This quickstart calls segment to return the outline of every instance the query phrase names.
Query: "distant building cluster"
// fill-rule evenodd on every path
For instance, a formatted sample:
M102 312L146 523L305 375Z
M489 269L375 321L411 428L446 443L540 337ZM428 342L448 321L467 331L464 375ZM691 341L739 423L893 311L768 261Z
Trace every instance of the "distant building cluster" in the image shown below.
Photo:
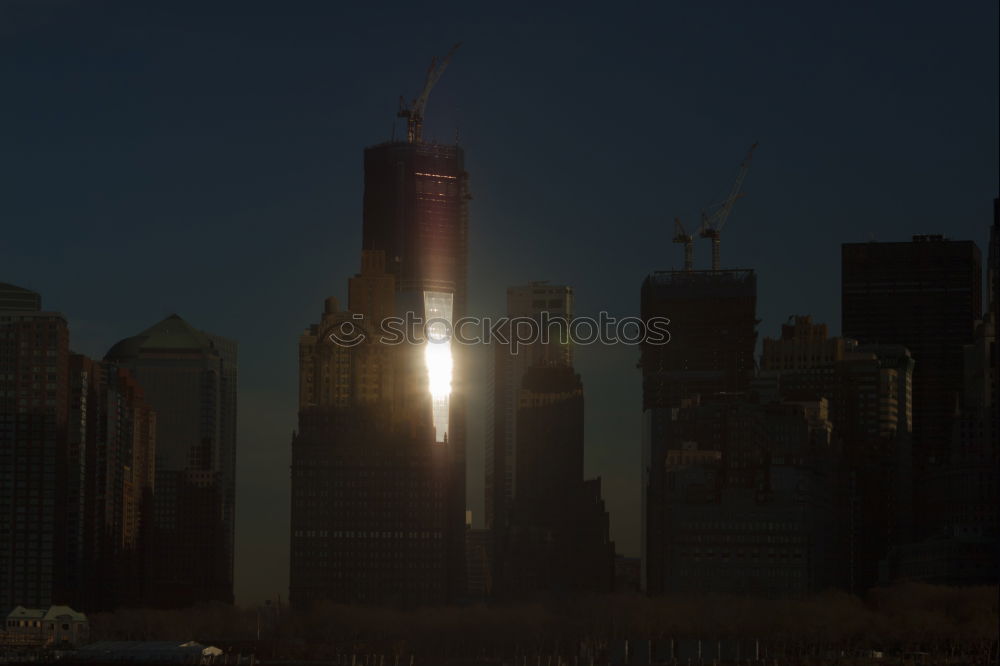
M299 340L299 426L292 438L291 602L299 607L324 600L409 606L444 604L467 599L521 599L612 590L615 576L615 554L598 479L583 480L583 385L574 370L568 339L534 343L514 354L504 345L495 345L486 472L486 529L473 529L466 512L465 411L470 384L464 350L456 345L386 344L378 326L385 318L411 313L427 322L439 317L452 322L465 315L467 286L468 180L461 148L411 141L382 144L366 150L361 272L349 280L347 309L328 298L320 321L307 329ZM508 290L509 315L538 317L544 312L568 318L572 313L572 289L539 283ZM441 357L448 374L443 384L434 378Z
M485 454L485 527L475 529L465 509L465 410L470 380L460 346L449 349L446 392L435 391L434 344L384 344L378 322L406 313L454 321L465 313L468 177L461 148L413 141L382 144L366 150L361 271L349 280L347 309L328 298L321 318L299 340L299 426L292 438L291 601L299 607L323 600L413 606L475 600L519 601L629 590L657 594L725 593L764 597L801 597L832 587L859 593L879 584L908 580L962 584L995 582L997 552L996 289L991 287L986 315L982 314L981 259L976 244L923 235L908 243L844 244L842 280L843 337L807 316L793 316L758 352L757 274L748 268L653 272L641 285L641 317L670 319L670 342L641 345L643 444L643 551L641 561L616 555L599 479L584 479L584 389L569 337L538 338L518 350L494 343L488 385ZM568 286L533 281L507 290L507 321L574 319L573 289ZM1000 234L994 226L988 270L992 285L1000 271ZM346 330L362 334L345 345Z
M122 606L180 607L207 600L232 601L236 403L236 347L232 342L196 330L175 315L113 346L102 361L71 352L68 326L64 315L42 310L39 294L5 283L0 286L0 556L0 609L66 604L89 611L109 610Z
M965 585L998 582L998 383L996 331L1000 301L1000 204L996 204L987 263L987 308L983 313L982 258L975 242L916 235L911 242L844 244L841 263L842 337L806 315L792 316L758 353L757 273L720 267L720 233L750 163L748 154L732 194L699 232L713 243L713 269L694 270L691 236L677 220L675 242L685 244L685 269L652 272L640 286L641 323L670 320L670 342L642 341L642 558L616 554L600 479L584 474L585 390L568 332L512 346L497 341L490 350L485 443L485 525L474 529L466 499L467 410L472 386L469 349L436 336L467 314L470 180L462 147L421 141L422 105L445 60L416 104L399 112L409 120L407 138L366 148L360 271L349 279L346 308L332 296L298 339L298 423L291 437L290 602L301 609L323 601L413 607L469 601L532 601L622 591L668 594L722 593L762 597L800 597L831 587L859 593L879 584L908 580ZM86 613L127 606L184 607L207 601L233 602L238 355L236 342L197 329L175 314L116 344L100 360L73 353L66 318L43 309L39 293L0 283L0 611L6 612L5 641L74 644L87 636ZM497 339L511 338L510 321L533 324L574 318L574 291L567 285L533 282L507 288L507 317ZM176 659L217 657L217 650L194 643L95 646L89 655L97 662L114 652ZM407 314L426 325L403 344L387 340L383 322Z
M996 331L1000 269L1000 213L991 230L986 315L982 313L980 252L973 242L918 235L910 243L846 243L842 249L842 337L830 337L826 327L807 316L792 316L777 339L765 338L759 365L754 360L757 332L755 274L748 270L670 271L651 274L641 288L642 317L667 316L674 322L670 345L643 347L643 588L650 594L708 592L773 597L803 596L832 586L859 593L875 585L907 580L952 584L996 584L1000 537L998 526L998 423Z

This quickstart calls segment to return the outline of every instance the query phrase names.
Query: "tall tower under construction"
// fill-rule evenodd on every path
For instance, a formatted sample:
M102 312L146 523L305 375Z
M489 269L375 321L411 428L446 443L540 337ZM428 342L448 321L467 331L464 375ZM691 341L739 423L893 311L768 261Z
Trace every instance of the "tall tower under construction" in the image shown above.
M392 142L371 147L365 150L365 188L363 210L363 250L382 252L386 259L386 272L395 277L397 314L412 313L426 322L436 318L453 321L465 315L467 286L468 175L464 167L464 153L460 146L417 142ZM465 366L460 345L450 345L450 375L437 395L431 396L436 441L446 448L451 469L447 500L449 516L449 572L458 576L451 582L456 592L463 583L461 571L464 560L465 488L465 395L466 391ZM426 353L442 351L447 342L431 342ZM425 351L415 347L410 350L424 358ZM438 384L431 376L428 381Z
M291 599L297 606L324 599L410 606L446 603L462 595L465 585L465 365L460 346L451 344L449 325L466 312L468 184L462 147L422 141L423 112L428 94L450 59L451 53L439 64L433 62L421 95L398 114L407 120L407 140L394 140L364 149L362 272L351 281L348 309L342 312L331 298L320 323L307 330L300 340L300 397L299 430L293 439ZM405 344L383 344L381 320L391 314L414 322ZM342 345L331 334L355 325L364 330L365 344Z

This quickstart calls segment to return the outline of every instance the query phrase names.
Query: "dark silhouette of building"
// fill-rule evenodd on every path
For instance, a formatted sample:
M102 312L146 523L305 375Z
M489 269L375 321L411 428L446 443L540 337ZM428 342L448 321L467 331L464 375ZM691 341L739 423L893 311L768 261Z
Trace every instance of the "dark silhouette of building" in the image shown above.
M79 578L81 538L71 520L79 518L78 492L74 494L72 483L79 483L81 460L70 448L68 435L70 403L69 331L65 318L59 313L42 311L38 294L4 284L4 297L0 311L0 609L21 605L41 607L67 599L73 591L70 582Z
M663 593L699 593L738 594L767 597L801 597L826 588L836 581L835 486L835 456L825 400L808 403L752 403L740 394L720 394L686 400L672 411L663 437L672 443L666 457L663 513L667 537L662 554Z
M990 287L988 294L989 311L992 315L994 327L994 334L996 334L996 328L1000 326L1000 198L995 198L994 203L994 218L990 233L988 257L988 283ZM1000 353L992 353L993 371L991 385L991 392L993 410L994 436L1000 438Z
M493 359L485 451L485 515L487 529L505 528L509 506L517 491L517 420L521 381L531 366L572 366L572 347L569 341L568 325L573 315L573 294L571 286L534 282L527 285L508 287L507 292L507 316L515 328L523 327L526 334L531 325L528 321L516 322L524 318L536 322L540 334L544 324L547 334L513 351L510 345L497 342L493 344ZM511 333L511 323L500 327L502 335L509 340Z
M843 565L836 583L847 589L860 593L888 577L887 558L892 547L912 539L912 425L911 392L913 361L905 347L898 345L860 345L854 340L828 336L826 324L813 324L809 316L795 316L794 323L783 325L780 339L765 338L760 372L753 386L761 402L828 400L839 469L837 503L839 560Z
M950 241L941 236L914 236L912 242L843 244L842 249L842 324L844 336L856 339L863 344L898 344L908 348L915 362L913 382L914 451L921 474L929 467L946 462L950 454L953 417L960 402L963 385L963 348L973 342L976 322L981 319L982 308L980 251L972 241Z
M609 520L601 496L600 479L583 480L584 432L584 404L582 383L572 367L561 365L531 367L524 376L519 393L517 425L517 490L510 506L507 526L497 531L497 581L494 587L494 596L505 599L522 599L545 595L563 596L582 593L610 592L614 584L614 545L609 536Z
M154 503L150 519L150 558L146 571L146 603L153 606L183 607L207 600L232 603L235 512L235 474L237 391L237 343L196 329L177 315L172 315L135 336L120 341L109 350L104 360L128 370L141 386L146 400L156 412L155 481Z
M488 529L476 529L471 526L471 512L467 512L466 541L466 599L473 601L485 601L491 597L493 585L491 566L493 559L493 531Z
M641 592L641 557L629 557L619 554L615 557L615 589L616 593L630 593L632 594Z
M670 319L670 342L664 345L642 344L640 364L643 381L643 586L651 594L663 593L666 583L667 514L666 464L668 451L679 448L680 442L671 440L671 411L693 396L748 391L754 375L754 355L756 340L756 276L752 270L724 270L720 271L673 271L652 273L643 283L641 293L641 316L646 323L655 316Z
M920 528L913 542L904 544L894 553L892 572L895 578L959 585L996 584L998 580L997 562L1000 557L1000 531L998 491L1000 485L1000 432L997 421L997 392L998 380L996 339L997 311L996 281L1000 266L1000 205L995 200L987 267L987 312L975 325L970 342L964 345L957 367L950 367L947 379L953 379L956 369L960 374L957 399L953 400L947 454L922 462L918 498L922 507ZM963 273L973 272L978 284L978 252L970 252L962 262ZM947 357L940 362L955 363L954 345L958 343L957 336L947 339ZM965 302L964 293L956 294L960 306ZM914 390L921 365L918 361ZM937 302L938 309L946 308L944 302ZM952 314L937 312L938 317ZM957 324L965 325L965 316ZM915 416L915 427L921 423Z
M724 270L720 271L669 271L652 273L643 283L641 295L641 317L647 321L654 316L670 318L670 342L663 345L643 344L640 364L643 378L643 409L675 406L678 401L693 395L747 390L754 375L754 357L756 341L756 276L752 270Z
M314 407L300 413L299 430L293 439L290 601L299 608L320 601L404 606L439 605L450 601L447 573L447 494L450 484L446 447L436 446L430 425L410 431L399 427L382 405L346 407Z

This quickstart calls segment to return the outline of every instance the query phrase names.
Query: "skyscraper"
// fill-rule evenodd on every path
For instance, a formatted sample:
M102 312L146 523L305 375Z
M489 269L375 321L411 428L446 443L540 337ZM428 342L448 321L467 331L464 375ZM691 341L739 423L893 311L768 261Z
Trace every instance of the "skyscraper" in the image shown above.
M75 457L69 446L69 332L65 318L59 313L41 311L38 294L4 284L6 296L0 304L0 380L0 609L21 605L41 607L72 596L71 581L79 575L81 541L71 535L79 531L69 521L79 517L79 507L73 506L80 496L71 489L79 480L79 457Z
M570 322L573 316L573 291L569 286L536 282L526 285L509 287L507 291L507 315L510 321L527 317L542 326L543 312L554 323L544 340L540 335L537 340L514 351L506 344L497 343L493 345L493 361L485 452L485 515L487 528L504 524L506 508L513 499L517 482L517 450L516 443L518 406L522 379L529 368L535 366L571 367L573 356L566 329L559 330L559 320ZM509 338L510 324L502 329Z
M945 527L934 522L937 511L928 480L940 476L941 470L949 465L953 449L953 431L956 415L962 409L964 348L973 342L977 323L982 314L981 263L979 250L973 241L950 241L941 236L914 236L912 242L843 244L842 249L842 322L844 335L865 344L891 344L904 346L910 351L914 364L912 389L913 508L914 537L919 540L940 532Z
M419 346L383 344L378 324L395 311L395 280L379 251L364 251L361 272L349 281L349 310L340 310L335 299L328 299L321 320L303 333L299 346L300 392L299 427L292 440L291 603L302 608L319 601L414 606L446 603L458 592L451 587L449 492L454 488L450 442L436 442L431 401ZM352 345L343 335L364 332L364 340Z
M1000 198L995 198L993 209L993 223L990 230L987 279L990 286L989 297L989 304L994 340L994 346L1000 323ZM992 420L993 426L992 430L994 441L1000 437L1000 350L993 348L990 381ZM1000 505L1000 457L997 458L996 475L997 480L996 491L997 505Z
M584 480L584 406L583 385L572 367L567 365L535 365L526 370L518 391L516 452L518 487L506 511L506 524L495 528L496 578L493 595L503 599L531 598L541 594L563 595L610 592L614 581L614 545L609 536L609 520L601 495L600 479Z
M233 602L233 580L237 391L237 351L236 342L198 330L176 315L172 315L135 336L120 341L107 352L106 360L130 371L144 391L146 401L156 410L155 494L151 521L152 557L146 572L149 605L181 607L204 601Z
M387 272L394 277L396 294L395 312L402 317L409 311L426 322L438 318L452 323L466 314L469 177L464 166L464 152L460 146L422 142L418 133L407 142L388 142L365 149L362 250L383 252ZM446 342L406 346L417 358L400 362L418 370L406 383L412 385L418 376L430 384L436 441L447 443L446 452L451 468L446 500L448 509L447 528L449 591L454 596L464 589L465 468L467 374L462 346Z
M467 384L461 348L451 342L451 325L466 313L468 180L461 147L423 142L421 132L428 93L454 53L432 64L421 96L398 114L407 118L407 141L391 141L365 149L362 248L362 270L350 283L348 309L342 312L334 299L329 299L320 323L309 328L300 339L300 395L299 428L292 441L292 559L291 600L299 606L324 599L408 605L444 603L465 592L465 411ZM383 318L393 314L411 321L403 340L386 341ZM363 334L356 342L345 343L344 332Z
M930 369L940 371L930 389L945 385L956 392L952 411L947 414L951 426L946 455L921 460L918 490L920 528L917 540L899 549L895 563L898 577L947 584L997 584L997 561L1000 556L1000 467L1000 433L998 389L1000 370L996 344L998 280L1000 273L1000 201L994 199L994 216L990 234L987 267L987 313L974 324L970 341L962 347L961 357L955 353L968 319L966 306L978 306L978 252L971 243L961 244L967 247L950 266L949 276L939 275L932 285L946 293L929 301L934 309L927 315L942 318L959 317L954 331L945 329L927 353L932 354ZM928 427L927 418L915 413L914 426ZM930 414L941 418L930 425L943 428L945 414ZM920 375L919 359L914 374L914 392ZM952 287L951 280L962 282Z
M70 493L76 499L70 506L67 540L69 552L79 551L83 566L70 585L77 591L78 607L91 611L141 606L149 602L147 572L153 551L150 534L155 476L155 443L156 415L144 398L142 390L127 370L74 353L70 359L70 427L68 431L71 456L81 462L73 467L76 477L68 480Z
M655 272L646 278L641 289L641 316L646 323L656 316L669 319L670 342L662 345L643 343L640 360L643 385L643 585L649 593L662 593L667 583L665 568L668 531L666 474L668 451L680 448L680 441L675 441L671 422L683 401L698 395L748 391L753 378L756 337L756 276L753 270Z
M995 198L993 209L993 222L990 229L987 270L988 295L987 302L989 311L996 317L1000 317L1000 198Z

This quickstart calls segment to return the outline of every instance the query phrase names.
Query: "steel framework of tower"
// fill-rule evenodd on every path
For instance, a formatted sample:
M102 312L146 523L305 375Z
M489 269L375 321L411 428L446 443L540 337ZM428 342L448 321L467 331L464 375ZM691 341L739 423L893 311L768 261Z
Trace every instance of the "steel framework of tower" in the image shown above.
M672 241L673 243L684 244L684 271L693 271L693 247L694 237L686 231L679 218L675 217L675 235Z
M758 144L756 141L750 148L744 160L741 164L736 180L730 193L726 198L703 211L698 235L703 238L709 238L712 242L712 271L719 271L721 267L721 232L731 212L736 200L742 196L741 191L742 185L750 165L753 153Z
M420 143L422 139L422 131L424 112L431 90L442 75L455 52L461 43L454 45L443 59L438 63L437 57L433 57L427 72L424 86L419 96L407 107L402 96L400 98L400 107L396 117L407 118L407 139L409 143Z

